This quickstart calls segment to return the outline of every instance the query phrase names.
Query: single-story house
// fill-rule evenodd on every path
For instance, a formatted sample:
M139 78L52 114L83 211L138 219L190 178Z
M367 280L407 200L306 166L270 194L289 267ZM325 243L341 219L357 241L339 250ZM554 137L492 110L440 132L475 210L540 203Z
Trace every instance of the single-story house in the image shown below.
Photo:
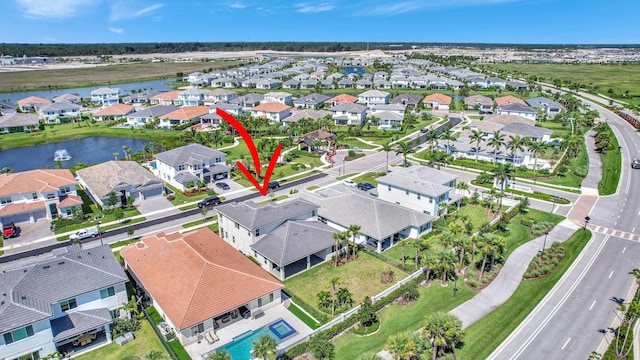
M22 112L35 112L41 107L52 103L52 101L48 99L36 96L30 96L26 98L17 101L19 107Z
M465 98L464 103L466 108L471 110L475 109L480 111L482 113L489 113L493 111L493 103L494 103L492 99L486 96L482 95L473 95Z
M524 105L526 105L525 101L519 98L509 95L506 96L498 97L494 100L497 105L499 106L506 105L512 103L516 103Z
M355 103L358 101L358 97L353 96L348 94L341 94L336 96L335 96L325 101L325 104L327 104L331 106L335 106L342 103Z
M40 107L38 112L43 121L49 124L59 124L63 119L67 120L70 118L74 118L79 117L80 106L76 104L64 101L56 102Z
M536 120L537 116L537 110L534 109L527 105L523 105L519 103L508 103L510 104L502 105L498 106L496 112L500 115L515 115L531 119Z
M79 96L74 94L63 94L52 98L53 102L64 102L64 101L79 105L83 99Z
M330 111L323 110L305 109L297 112L292 112L292 115L284 119L282 122L286 124L290 124L298 121L302 119L308 119L317 120L325 118L331 115Z
M176 125L180 125L192 122L198 122L201 116L205 115L209 113L209 108L206 106L187 106L178 109L167 114L160 116L160 121L159 128L169 129Z
M431 108L434 110L448 110L451 103L452 99L451 97L443 94L436 93L436 94L427 95L423 100L424 105Z
M0 112L0 133L10 133L23 132L38 129L39 125L39 120L37 114L29 113L21 113L15 112L4 114Z
M126 121L130 126L139 127L143 127L147 124L152 122L161 117L174 111L178 109L176 106L170 105L158 105L150 107L128 114L126 117Z
M160 93L151 97L150 98L149 100L150 104L165 105L178 105L177 101L178 97L179 90L172 90L174 91L169 91Z
M542 110L547 113L547 115L552 117L566 110L562 105L555 101L544 97L538 97L536 98L529 99L525 101L529 106L533 108Z
M150 98L156 95L160 94L160 92L155 90L142 90L144 91L137 92L122 98L123 103L132 104L146 104L150 102Z
M134 112L136 108L132 105L119 103L114 103L114 104L106 106L93 113L92 116L95 120L100 121L114 121L122 120L126 119L126 116Z
M421 95L417 94L401 94L391 99L391 104L401 104L406 106L410 106L417 107L422 100L423 98Z
M330 97L326 95L313 93L308 95L307 95L297 99L293 100L294 107L299 108L314 108L319 106L329 99Z

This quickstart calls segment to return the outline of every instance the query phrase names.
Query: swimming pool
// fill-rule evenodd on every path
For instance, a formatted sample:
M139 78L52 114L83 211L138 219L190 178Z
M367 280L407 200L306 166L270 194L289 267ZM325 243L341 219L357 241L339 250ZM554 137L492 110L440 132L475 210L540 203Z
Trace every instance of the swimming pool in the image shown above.
M268 325L258 329L238 336L230 343L215 350L219 352L226 350L233 360L250 360L250 351L252 350L253 346L252 342L258 339L263 335L268 335L275 339L276 343L279 344L285 339L297 333L297 331L283 319L280 319Z

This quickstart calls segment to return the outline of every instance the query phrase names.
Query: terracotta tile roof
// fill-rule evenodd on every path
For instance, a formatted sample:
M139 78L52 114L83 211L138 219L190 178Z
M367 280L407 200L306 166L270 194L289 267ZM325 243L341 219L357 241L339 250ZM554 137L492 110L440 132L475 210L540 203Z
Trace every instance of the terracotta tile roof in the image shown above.
M17 102L21 107L25 106L29 106L33 104L40 104L45 105L50 104L53 102L50 100L45 98L34 96L30 96L28 97L17 101Z
M525 101L519 98L509 95L505 96L496 98L495 101L497 105L505 105L511 103L518 103L524 105L526 105Z
M206 106L190 106L181 108L160 117L162 119L173 119L186 120L190 120L209 113L209 108Z
M61 208L73 206L83 204L83 202L80 196L70 195L68 195L65 199L60 202L56 204L57 208Z
M176 233L167 235L160 233L153 236L143 238L140 243L123 248L120 253L129 267L176 327L181 330L239 307L258 298L283 288L282 284L268 273L239 252L207 227L194 232L183 234ZM168 266L160 272L158 266Z
M5 216L27 212L46 207L44 201L35 201L37 202L19 203L14 203L8 204L4 207L0 209L0 216Z
M450 104L452 100L452 98L446 95L435 93L437 94L433 94L426 96L423 100L423 102L437 101L438 103L443 104Z
M116 103L99 110L93 114L94 117L99 116L123 116L131 113L134 111L134 107L135 106L121 103Z
M250 110L255 111L261 111L273 113L278 113L290 108L289 106L283 104L270 102L267 102L254 107Z
M174 91L169 91L158 94L151 97L150 100L174 100L178 98L178 94L181 90L172 90Z
M17 194L21 194L33 192L43 192L54 191L65 185L75 186L76 180L68 169L49 169L43 170L39 169L16 173L10 173L0 174L0 196L7 196Z
M346 102L354 103L358 101L358 97L346 94L341 94L325 101L327 103L333 103L337 104L341 103Z

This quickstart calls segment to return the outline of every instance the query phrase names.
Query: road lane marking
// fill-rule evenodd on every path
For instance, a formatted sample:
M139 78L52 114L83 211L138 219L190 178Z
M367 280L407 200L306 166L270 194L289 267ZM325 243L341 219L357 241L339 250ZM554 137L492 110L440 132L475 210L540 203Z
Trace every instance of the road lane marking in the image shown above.
M612 276L614 272L613 270L612 270L608 278L610 279Z
M589 308L589 310L592 310L593 306L596 304L596 300L595 299Z
M564 350L568 343L570 342L571 338L568 338L567 340L562 347L561 350Z
M628 247L624 247L622 251L623 255L624 254L627 248Z

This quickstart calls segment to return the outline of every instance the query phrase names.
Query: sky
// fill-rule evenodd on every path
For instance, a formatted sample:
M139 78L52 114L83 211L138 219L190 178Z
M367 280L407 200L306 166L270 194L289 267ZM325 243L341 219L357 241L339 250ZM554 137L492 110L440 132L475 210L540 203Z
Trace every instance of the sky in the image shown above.
M232 0L228 1L208 0L193 1L187 0L0 0L3 27L0 33L0 43L112 43L135 42L223 42L306 41L357 42L433 42L478 43L566 44L640 44L640 1L636 0L381 0Z

